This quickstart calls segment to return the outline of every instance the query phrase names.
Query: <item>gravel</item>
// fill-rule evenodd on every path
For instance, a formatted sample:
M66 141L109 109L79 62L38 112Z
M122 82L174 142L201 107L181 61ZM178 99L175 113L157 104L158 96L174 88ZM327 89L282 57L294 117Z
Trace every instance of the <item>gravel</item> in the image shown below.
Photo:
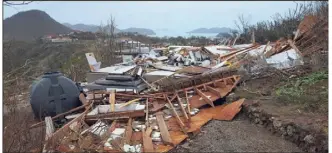
M251 123L245 118L243 114L240 114L237 118L232 121L221 121L213 120L200 129L205 132L200 133L189 141L188 140L181 144L170 152L302 152L296 145L290 142L285 140L281 137L274 135L266 129L257 125Z

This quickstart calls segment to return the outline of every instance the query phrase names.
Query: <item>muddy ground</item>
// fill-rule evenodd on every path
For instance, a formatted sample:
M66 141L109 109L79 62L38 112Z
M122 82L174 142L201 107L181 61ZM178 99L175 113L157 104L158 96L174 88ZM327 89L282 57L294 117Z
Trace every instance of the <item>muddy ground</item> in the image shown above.
M202 128L202 132L200 133L190 140L186 141L182 144L177 147L170 152L303 152L296 145L276 135L271 134L268 130L258 125L252 124L247 118L244 113L240 113L234 120L229 122L223 121L212 120Z
M328 88L328 79L324 78L320 74L305 67L301 67L291 72L287 72L288 76L273 74L267 77L263 77L256 79L250 79L239 84L237 88L230 94L226 98L229 103L240 98L244 98L257 104L257 108L277 118L283 122L290 123L308 131L310 133L323 135L323 137L317 137L317 142L327 142L328 115L327 110L328 101L326 92ZM265 128L263 124L257 124L249 121L247 114L242 112L234 120L229 122L212 120L202 128L202 132L197 136L191 140L185 142L172 151L175 152L253 152L299 152L308 151L308 147L302 145L298 146L299 143L303 144L302 136L298 136L296 140L292 142L286 138ZM283 96L288 98L290 94L285 94L277 95L278 90L283 86L288 85L288 90L293 85L297 85L297 81L301 83L298 89L303 89L298 98L286 100L279 98ZM314 149L308 152L317 152L316 146L312 143ZM318 145L320 150L325 152L327 149ZM295 93L300 90L294 90ZM308 85L304 84L309 81Z

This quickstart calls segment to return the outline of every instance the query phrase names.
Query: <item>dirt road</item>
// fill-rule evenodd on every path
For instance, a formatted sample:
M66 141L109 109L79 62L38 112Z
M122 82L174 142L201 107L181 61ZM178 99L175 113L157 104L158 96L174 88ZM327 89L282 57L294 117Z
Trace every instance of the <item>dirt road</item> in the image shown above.
M195 137L191 140L187 141L180 145L175 149L171 152L302 152L296 145L277 136L272 134L266 129L250 123L245 117L242 113L233 120L229 122L225 121L220 121L212 120L206 125L202 128L202 132Z

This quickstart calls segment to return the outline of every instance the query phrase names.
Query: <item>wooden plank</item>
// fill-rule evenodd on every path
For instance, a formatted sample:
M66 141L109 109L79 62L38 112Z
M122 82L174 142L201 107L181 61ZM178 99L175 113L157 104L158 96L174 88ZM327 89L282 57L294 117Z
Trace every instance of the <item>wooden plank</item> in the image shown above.
M187 109L188 113L189 121L191 121L191 116L190 111L191 113L190 106L190 105L187 91L183 91L185 92L185 96L187 104Z
M80 93L79 95L79 99L82 103L84 105L88 104L89 101L87 100L83 93Z
M195 86L195 90L198 94L198 95L202 97L204 101L213 107L215 107L213 103L213 101L212 101L201 91L197 88Z
M184 127L185 125L179 116L174 107L170 100L167 98L167 100L170 106L174 116L175 116L176 119L183 132L187 133L186 132Z
M188 122L189 119L187 114L184 108L183 109L183 104L179 96L177 95L179 94L176 94L177 100L180 106L181 110L184 115L185 118Z
M113 132L115 130L117 122L117 120L114 120L111 125L109 129L110 131L108 132Z
M165 107L165 103L161 104L160 105L157 101L153 101L153 108L148 111L152 113L155 112L156 112Z
M101 118L107 120L113 120L122 118L126 118L141 117L145 116L145 112L142 110L138 110L140 111L132 111L116 112L111 112L104 114L90 115L85 117L85 120L88 121L90 120L93 121L101 119Z
M216 95L221 96L220 91L219 91L216 89L209 86L206 86L207 89L212 93Z
M129 105L134 102L138 101L142 98L136 98L138 99L131 100L119 106L119 108L121 108L125 106Z
M138 75L141 80L146 84L154 91L158 91L158 89L154 86L153 85L148 83L142 76Z
M125 97L140 98L149 98L162 99L164 98L161 93L159 93L156 95L148 94L150 95L142 95L128 94L128 92L124 93L122 93L116 92L115 95L116 93L116 97ZM105 94L109 95L111 93L108 91L103 90L99 90L97 91L93 91L93 93L98 94Z
M289 45L301 56L302 59L303 55L298 48L297 48L292 40L288 40Z
M146 131L144 130L142 130L143 142L143 148L144 150L142 151L147 152L154 152L154 149L151 137L147 135Z
M166 124L164 120L163 113L164 112L157 112L156 115L157 122L161 133L161 137L164 142L169 144L173 144L172 141L171 137Z
M55 148L56 147L55 145L59 143L66 135L67 133L71 131L69 127L73 122L84 120L84 118L89 111L92 107L93 105L93 101L86 110L78 117L74 119L69 122L53 133L52 137L47 141L45 142L46 150L49 151Z
M224 81L220 81L215 83L216 85L216 87L222 88L226 87L225 83L221 83Z
M172 98L170 99L171 103L176 97L176 94L174 94ZM167 97L167 96L166 95L166 97Z
M115 91L113 90L111 90L109 98L110 108L111 106L111 112L114 112L115 110Z
M146 131L146 133L149 137L150 136L152 132L152 128L150 127L148 127Z
M132 118L129 118L127 125L125 134L125 138L124 143L129 144L130 146L131 142L130 139L131 141L132 132L133 134L132 127Z
M81 109L86 108L86 111L88 106L89 108L90 104L89 102L88 104L77 107L70 110L64 113L59 114L53 117L52 116L52 120L54 120L61 117L69 114L73 112L77 111ZM32 125L32 126L29 127L32 128L38 127L42 125L45 125L45 121L43 121Z
M49 116L45 117L46 130L45 139L46 140L48 140L51 136L52 138L52 135L55 130L53 123L53 122L50 116Z
M200 88L198 87L203 87L204 85L208 85L213 84L213 81L212 81L198 85L189 87L182 89L178 89L180 90L175 91L176 93L181 92L184 90L190 90L196 88L194 87ZM162 92L150 94L148 96L152 97L150 98L155 98L155 99L159 98L163 98L165 100L167 99L163 97L159 97L157 96L162 96L166 94L172 94L175 92L173 91L171 92ZM216 80L215 81L215 82L219 82L225 79L229 78L233 78L233 74L232 76L223 78ZM148 95L144 95L145 98ZM238 76L240 75L236 75L234 76ZM140 94L139 96L141 96Z
M125 143L130 145L131 143L130 144L131 136L133 133L132 123L133 119L131 118L129 118L126 129L125 137L124 142Z
M46 131L45 137L45 141L46 141L52 137L53 133L55 130L52 119L50 116L46 116L48 117L45 117ZM45 153L50 152L54 152L50 150L51 151L47 151L46 146L47 146L46 143L43 147L43 151L41 152Z

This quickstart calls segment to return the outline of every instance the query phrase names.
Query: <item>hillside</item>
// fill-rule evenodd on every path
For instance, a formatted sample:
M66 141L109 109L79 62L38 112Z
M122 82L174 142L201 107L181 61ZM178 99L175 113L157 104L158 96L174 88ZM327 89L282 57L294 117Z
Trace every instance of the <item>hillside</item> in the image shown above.
M63 23L65 26L70 28L74 30L77 30L87 32L96 32L100 30L100 26L90 24L90 25L80 23L78 24ZM124 32L138 33L144 35L154 35L156 34L153 30L144 28L129 28L121 30L122 29L115 28L115 33Z
M229 33L233 30L230 28L223 27L221 28L215 27L213 28L201 28L195 29L191 31L190 31L186 33Z
M78 24L74 24L74 25L68 23L64 23L62 24L74 30L84 31L85 32L97 32L99 29L99 27L95 25Z
M135 33L136 32L143 35L156 35L156 34L153 30L144 28L129 28L121 30L123 32L131 32Z
M89 24L90 25L84 24L76 24L64 23L62 24L74 30L77 30L85 32L96 32L100 30L100 26ZM122 30L120 30L117 28L115 28L115 33L117 33L121 31Z
M11 39L26 41L31 41L41 36L49 34L59 34L68 33L72 31L73 30L61 24L56 21L45 12L44 11L36 10L30 10L28 11L20 12L4 20L3 23L4 40L13 40Z

